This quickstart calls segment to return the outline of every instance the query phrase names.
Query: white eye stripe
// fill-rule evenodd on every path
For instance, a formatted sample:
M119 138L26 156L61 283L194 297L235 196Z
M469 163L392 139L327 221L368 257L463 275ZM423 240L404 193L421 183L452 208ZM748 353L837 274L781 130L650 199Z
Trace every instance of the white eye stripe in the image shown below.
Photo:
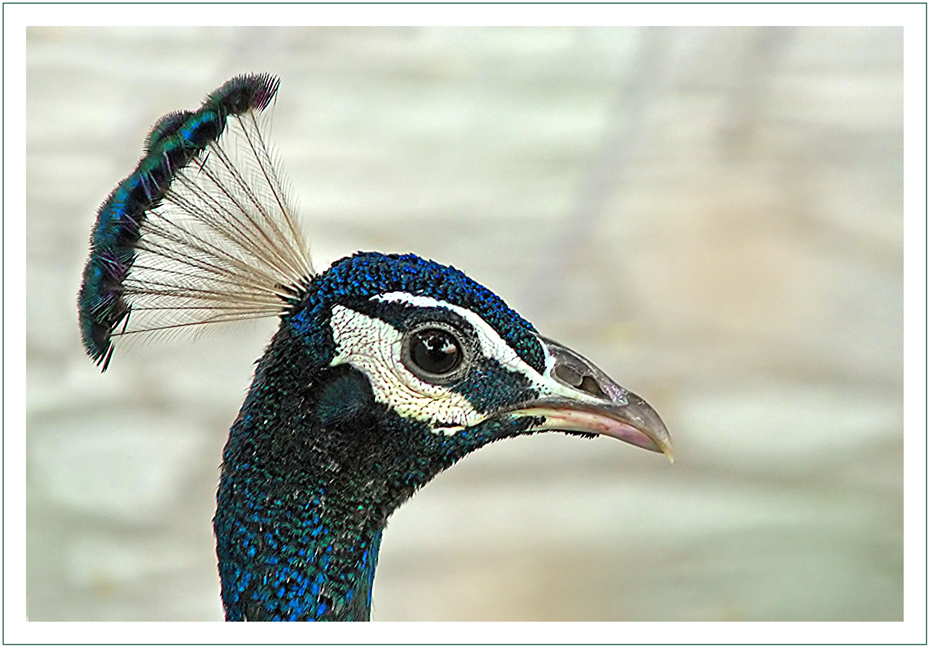
M545 359L544 373L540 374L523 360L501 337L494 329L477 314L465 308L426 296L420 296L398 291L373 297L372 300L401 303L422 307L447 309L459 315L471 325L477 334L483 355L494 359L509 370L523 374L537 390L540 396L548 395L561 396L588 401L593 403L600 402L598 398L571 388L552 378L551 373L556 361L542 343Z
M408 304L412 306L446 309L457 314L468 322L476 332L481 346L481 351L484 356L492 358L509 369L524 374L533 383L538 383L542 376L526 363L500 336L492 327L474 312L456 305L425 296L418 296L403 292L391 292L372 298L381 301Z

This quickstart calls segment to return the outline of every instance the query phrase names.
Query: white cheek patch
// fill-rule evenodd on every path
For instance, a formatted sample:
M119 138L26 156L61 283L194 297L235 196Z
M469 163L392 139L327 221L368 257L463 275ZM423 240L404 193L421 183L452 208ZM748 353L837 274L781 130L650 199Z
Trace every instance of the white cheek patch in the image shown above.
M453 434L462 428L477 424L484 418L465 397L445 387L426 383L407 370L401 360L402 333L386 322L336 304L329 319L338 351L330 365L348 364L363 372L369 379L376 401L388 405L402 416L425 422L432 426L439 425L442 433Z

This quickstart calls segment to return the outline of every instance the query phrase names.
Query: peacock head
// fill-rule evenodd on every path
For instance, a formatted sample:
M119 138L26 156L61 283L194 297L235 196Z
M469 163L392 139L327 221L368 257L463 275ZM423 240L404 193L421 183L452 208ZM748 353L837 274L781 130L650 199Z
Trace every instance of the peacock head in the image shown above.
M389 497L397 505L438 472L469 452L498 439L551 430L591 437L601 434L672 457L669 434L658 415L644 400L620 386L584 357L544 336L493 293L456 269L412 255L359 253L341 260L313 279L282 322L312 359L314 377L306 403L311 403L315 425L335 452L336 464L355 463L354 472L393 483Z

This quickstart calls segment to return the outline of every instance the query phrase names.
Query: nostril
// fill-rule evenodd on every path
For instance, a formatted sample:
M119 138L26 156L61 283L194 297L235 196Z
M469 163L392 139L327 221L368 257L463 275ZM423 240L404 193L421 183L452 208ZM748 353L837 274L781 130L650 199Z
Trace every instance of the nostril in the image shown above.
M575 388L579 388L583 381L586 377L569 366L564 364L556 366L553 371L554 375L561 381Z
M584 376L577 388L599 398L610 400L606 394L605 394L596 380L590 376Z
M599 398L610 400L609 396L607 396L596 379L590 375L579 371L567 364L556 365L553 371L554 376L562 382L574 388Z

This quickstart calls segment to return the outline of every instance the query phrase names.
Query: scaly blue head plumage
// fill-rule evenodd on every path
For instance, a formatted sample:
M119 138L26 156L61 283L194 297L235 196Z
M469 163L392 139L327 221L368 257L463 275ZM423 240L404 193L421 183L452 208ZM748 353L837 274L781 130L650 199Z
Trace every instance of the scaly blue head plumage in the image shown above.
M169 113L154 126L145 142L146 155L99 209L78 302L82 335L88 354L106 369L113 351L113 337L276 314L282 323L257 366L255 376L224 450L214 523L223 602L228 620L367 620L371 613L371 591L383 529L392 512L438 473L472 451L499 439L549 430L583 435L606 434L671 456L667 430L653 410L576 353L544 337L497 296L456 269L412 255L357 253L316 274L258 115L274 97L279 81L268 75L244 75L230 81L208 96L199 110Z

